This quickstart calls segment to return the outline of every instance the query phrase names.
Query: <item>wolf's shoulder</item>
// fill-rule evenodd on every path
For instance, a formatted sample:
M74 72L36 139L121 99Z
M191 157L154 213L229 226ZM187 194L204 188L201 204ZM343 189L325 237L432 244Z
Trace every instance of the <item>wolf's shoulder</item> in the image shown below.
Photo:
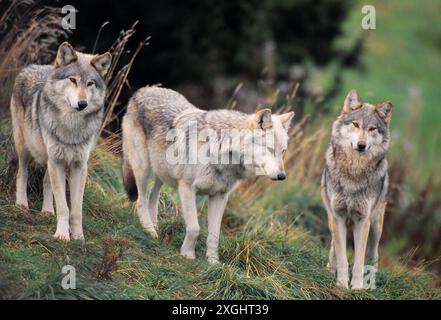
M24 89L28 91L34 91L33 89L37 90L41 88L47 80L54 68L53 66L49 65L41 65L31 64L22 69L18 75L15 82L16 83L16 87Z
M16 98L22 100L25 106L29 104L32 101L33 97L37 92L42 90L44 86L54 67L49 65L41 65L31 64L22 69L15 80L14 91L13 93Z
M40 81L47 80L47 79L54 69L55 68L51 65L42 65L32 64L23 68L20 72L17 78L18 79L26 79L36 81Z

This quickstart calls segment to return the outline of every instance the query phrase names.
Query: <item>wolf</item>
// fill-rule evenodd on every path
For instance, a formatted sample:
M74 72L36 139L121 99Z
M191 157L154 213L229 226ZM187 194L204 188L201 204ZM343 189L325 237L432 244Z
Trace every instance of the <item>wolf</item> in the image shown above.
M180 251L181 255L189 259L195 259L195 246L200 230L196 205L196 195L208 195L208 232L206 256L210 264L219 262L218 245L222 217L230 194L240 180L247 179L260 172L275 180L284 180L286 176L283 161L283 156L288 145L288 131L294 112L281 115L272 114L271 110L265 108L252 115L230 110L220 110L204 111L191 104L180 94L170 89L154 86L143 88L136 92L130 100L122 123L123 141L123 181L129 197L133 201L137 200L137 213L143 227L156 239L157 220L159 192L164 182L178 190L182 209L182 213L186 226L186 235ZM248 134L253 138L259 135L264 136L274 134L274 146L263 147L263 152L249 161L245 161L246 148L242 144L232 143L226 148L229 139L219 139L222 143L214 147L229 159L234 157L237 161L218 162L214 161L177 162L171 161L169 155L175 143L179 149L189 145L186 141L168 139L169 132L179 130L185 131L184 138L188 136L187 125L192 122L197 124L199 133L207 129L220 136L222 131L237 130L242 137ZM147 197L148 181L150 175L154 180L153 187ZM196 148L197 153L203 153L203 144L199 143Z
M361 98L355 90L350 90L344 102L342 113L333 124L330 144L326 153L326 159L321 182L321 195L327 212L328 222L332 237L329 257L328 268L331 272L337 272L337 285L348 288L349 277L346 250L347 222L352 222L354 226L354 261L351 284L351 289L363 289L363 272L366 249L368 258L376 270L378 266L378 246L382 232L388 185L388 163L387 158L389 146L390 134L389 128L392 112L392 105L390 101L374 105L362 102Z
M29 162L33 159L39 164L46 167L43 183L43 201L42 212L54 213L53 201L55 197L57 225L54 237L66 241L73 239L84 239L82 224L82 207L89 155L94 145L102 122L106 89L104 78L111 64L111 54L107 52L101 55L92 55L76 52L67 41L60 45L53 65L29 65L22 70L17 77L13 89L10 107L11 112L15 150L18 158L18 170L16 180L16 205L28 209L27 189L28 169ZM66 198L66 168L69 168L70 213Z

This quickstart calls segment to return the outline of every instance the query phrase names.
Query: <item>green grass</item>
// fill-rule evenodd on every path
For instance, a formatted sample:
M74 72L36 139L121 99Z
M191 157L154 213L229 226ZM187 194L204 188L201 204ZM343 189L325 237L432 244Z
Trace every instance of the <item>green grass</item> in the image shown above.
M238 208L229 208L225 215L220 248L221 265L210 266L204 258L206 232L205 203L200 200L202 232L197 246L197 260L189 261L179 256L179 248L184 236L184 224L176 209L175 194L168 190L161 195L159 240L154 240L143 230L133 209L133 205L125 203L120 180L118 172L118 161L108 154L107 169L97 167L92 170L86 189L84 211L85 243L77 242L63 243L52 238L56 223L55 217L44 216L35 210L25 213L14 206L3 174L0 197L0 298L53 299L441 299L441 291L431 286L432 277L422 272L405 268L393 271L381 271L378 276L377 290L354 292L334 287L334 276L326 271L326 251L315 238L292 226L283 213L264 210L254 207L245 210ZM72 265L76 268L77 290L65 290L61 288L61 270L64 265ZM40 204L38 193L31 193L32 208L37 210ZM1 173L7 172L5 161L1 159ZM105 151L98 151L99 157L106 157Z

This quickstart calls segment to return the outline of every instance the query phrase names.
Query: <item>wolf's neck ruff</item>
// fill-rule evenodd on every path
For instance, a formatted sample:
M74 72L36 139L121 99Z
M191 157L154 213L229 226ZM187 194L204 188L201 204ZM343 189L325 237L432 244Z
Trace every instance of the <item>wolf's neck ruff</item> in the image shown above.
M340 175L344 175L346 179L351 179L356 180L360 179L364 180L368 180L372 178L371 173L377 172L377 170L381 168L381 164L386 160L387 152L376 154L361 154L353 149L345 148L332 141L330 147L332 151L333 162L331 162L335 168L339 170Z
M39 116L38 119L41 129L45 130L47 134L57 142L70 146L79 146L90 143L97 133L101 124L103 115L103 107L98 108L91 113L81 113L74 110L66 112L62 112L56 104L51 99L44 90L39 92L39 96L37 99L37 107L40 114L44 114L44 117Z

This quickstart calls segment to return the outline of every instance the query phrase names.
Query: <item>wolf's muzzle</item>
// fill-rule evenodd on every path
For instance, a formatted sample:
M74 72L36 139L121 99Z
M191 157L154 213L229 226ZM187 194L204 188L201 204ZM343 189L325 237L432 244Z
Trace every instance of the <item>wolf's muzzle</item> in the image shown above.
M81 111L85 109L88 105L87 101L85 101L81 100L83 101L78 101L78 110Z
M357 151L362 152L364 152L366 149L366 144L362 143L358 143L357 146Z
M277 177L270 178L274 181L282 181L286 179L286 174L284 173L279 173L278 172Z
M282 181L286 179L286 174L282 173L279 173L277 176L277 180Z

